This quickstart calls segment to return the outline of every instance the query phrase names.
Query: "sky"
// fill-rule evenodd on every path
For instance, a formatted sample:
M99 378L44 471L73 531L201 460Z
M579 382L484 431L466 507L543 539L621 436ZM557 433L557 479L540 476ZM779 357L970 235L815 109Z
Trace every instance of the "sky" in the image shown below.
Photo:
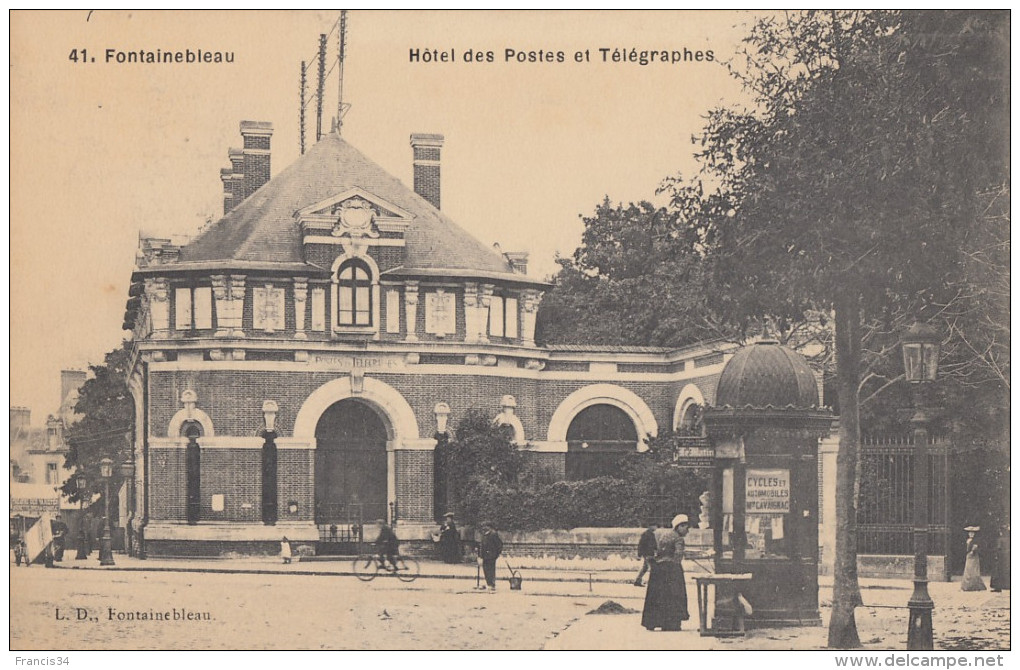
M272 121L272 173L277 174L299 157L299 94L301 61L313 62L320 34L333 32L338 11L80 12L13 11L10 17L11 405L31 407L33 424L40 426L59 404L59 370L96 364L127 335L120 328L140 230L161 236L194 235L202 224L223 214L219 168L228 167L227 148L240 146L240 120ZM411 185L411 132L443 133L442 208L453 220L486 244L498 242L504 251L530 251L530 273L542 277L556 271L555 255L569 256L581 241L582 221L606 195L615 202L651 200L664 177L694 171L692 138L711 107L741 102L740 88L721 64L734 56L751 16L737 12L350 12L343 97L351 106L342 126L345 139L406 184ZM232 52L233 63L117 63L117 53L158 50ZM703 59L643 65L626 57L652 51L685 52ZM338 71L334 69L325 85L323 130L327 132L337 107ZM315 102L307 106L307 143L315 142ZM492 62L464 62L468 51L494 52ZM327 71L337 52L335 31L329 38ZM308 73L309 99L315 88L314 65ZM435 50L451 60L423 62Z

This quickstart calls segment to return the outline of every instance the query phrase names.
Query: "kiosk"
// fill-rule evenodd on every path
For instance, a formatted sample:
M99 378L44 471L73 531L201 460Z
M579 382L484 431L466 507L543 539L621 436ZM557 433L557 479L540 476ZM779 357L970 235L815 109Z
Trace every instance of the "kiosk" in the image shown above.
M704 424L714 448L713 489L712 523L716 575L750 575L750 579L715 579L715 606L712 629L724 633L740 622L754 628L821 625L818 603L818 479L817 452L819 438L829 433L834 418L830 410L820 407L818 385L813 372L801 355L773 341L762 341L738 350L722 371L717 390L715 405L705 409Z

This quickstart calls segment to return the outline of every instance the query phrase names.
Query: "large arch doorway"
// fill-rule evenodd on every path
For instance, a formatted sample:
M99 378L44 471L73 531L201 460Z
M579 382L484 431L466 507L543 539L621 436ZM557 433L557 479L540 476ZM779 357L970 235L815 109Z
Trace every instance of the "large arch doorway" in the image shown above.
M619 461L624 455L637 451L638 438L634 423L628 414L618 407L607 404L594 404L578 412L569 425L566 435L568 447L565 466L567 480L582 480L602 476L610 476L617 473Z
M387 487L388 477L386 444L388 435L384 421L370 405L356 399L345 399L331 405L322 414L317 423L315 432L316 444L315 482L316 522L323 540L336 542L357 534L357 527L380 518L387 518Z

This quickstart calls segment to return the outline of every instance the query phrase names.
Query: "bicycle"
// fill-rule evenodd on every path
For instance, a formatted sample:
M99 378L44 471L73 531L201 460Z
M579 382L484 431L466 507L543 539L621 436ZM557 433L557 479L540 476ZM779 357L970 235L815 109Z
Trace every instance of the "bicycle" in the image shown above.
M420 574L420 568L417 560L407 556L395 556L396 568L391 565L388 560L381 559L377 554L367 554L356 557L353 561L353 569L356 576L362 581L368 582L374 579L381 571L393 574L401 581L409 583L414 581Z

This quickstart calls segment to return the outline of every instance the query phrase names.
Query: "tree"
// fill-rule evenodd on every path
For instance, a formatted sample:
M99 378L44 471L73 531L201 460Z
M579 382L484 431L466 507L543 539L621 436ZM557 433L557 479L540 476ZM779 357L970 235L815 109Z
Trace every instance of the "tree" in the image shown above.
M474 488L481 484L505 486L516 483L522 464L522 455L512 441L512 429L508 426L496 424L479 409L471 409L458 423L454 432L454 437L445 448L445 458L452 483L453 502L460 505Z
M90 365L92 377L83 384L79 392L79 398L74 410L81 418L68 429L67 440L70 448L64 466L86 473L87 491L79 491L73 475L63 485L61 490L71 501L90 500L92 491L101 491L100 462L103 458L111 458L114 462L113 476L110 483L111 491L117 491L122 480L119 466L130 459L130 447L134 424L134 405L126 384L126 377L131 351L125 342L122 346L106 354L103 365Z
M712 277L724 295L732 295L715 309L733 324L770 314L781 319L799 320L809 308L834 310L834 342L841 445L837 461L837 552L829 647L859 647L853 609L861 602L856 571L856 484L860 389L864 377L864 326L894 314L934 318L940 301L962 280L965 267L960 251L979 213L979 191L1005 181L1007 158L995 143L1003 137L1007 85L1008 15L965 12L826 12L797 13L761 18L751 29L741 58L730 67L754 99L750 109L717 109L710 112L698 156L704 170L695 182L672 186L675 202L688 202L690 193L711 182L716 192L702 200L700 216L689 220L711 259ZM886 356L896 343L885 340Z
M554 286L544 297L537 324L537 340L547 344L578 344L680 346L725 335L713 318L706 299L710 287L706 282L704 258L695 246L678 208L657 208L647 202L627 205L613 205L608 197L596 207L593 216L582 217L585 227L581 244L570 258L558 258L561 268L554 280Z

